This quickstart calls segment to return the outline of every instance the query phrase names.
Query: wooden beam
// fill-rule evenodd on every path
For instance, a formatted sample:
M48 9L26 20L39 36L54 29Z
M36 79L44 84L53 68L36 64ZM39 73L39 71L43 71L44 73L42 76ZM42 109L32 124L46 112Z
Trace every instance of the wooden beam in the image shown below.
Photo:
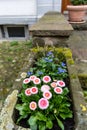
M61 9L62 14L65 10L68 10L66 8L69 3L70 5L70 0L62 0L62 11Z

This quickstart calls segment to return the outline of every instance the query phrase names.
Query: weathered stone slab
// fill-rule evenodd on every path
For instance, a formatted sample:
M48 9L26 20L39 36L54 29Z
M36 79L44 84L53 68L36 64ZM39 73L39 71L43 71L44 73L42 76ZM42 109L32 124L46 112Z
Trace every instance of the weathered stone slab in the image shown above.
M18 99L17 97L18 91L19 90L15 90L6 98L4 106L1 112L0 119L1 126L0 124L0 130L25 130L27 128L23 128L19 126L15 126L14 122L12 118L15 105ZM27 129L27 130L30 130L31 129Z
M70 25L69 23L64 16L65 15L60 14L62 13L54 12L49 12L45 14L37 23L30 27L29 32L30 30L30 35L35 36L70 36L73 30L72 25L71 27L71 23Z

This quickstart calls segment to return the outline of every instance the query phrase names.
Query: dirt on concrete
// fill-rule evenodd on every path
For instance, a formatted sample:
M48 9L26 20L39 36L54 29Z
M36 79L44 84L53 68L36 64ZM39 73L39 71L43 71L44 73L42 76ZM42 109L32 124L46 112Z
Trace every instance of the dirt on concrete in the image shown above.
M70 37L68 41L69 48L70 48L72 52L73 58L75 62L78 74L79 73L86 73L87 75L87 31L86 30L84 31L76 31L76 29Z
M0 99L4 99L7 95L15 80L18 75L18 72L19 74L21 68L22 68L24 63L25 63L27 55L29 54L29 51L31 47L31 43L30 41L20 42L14 41L12 42L4 42L0 43Z

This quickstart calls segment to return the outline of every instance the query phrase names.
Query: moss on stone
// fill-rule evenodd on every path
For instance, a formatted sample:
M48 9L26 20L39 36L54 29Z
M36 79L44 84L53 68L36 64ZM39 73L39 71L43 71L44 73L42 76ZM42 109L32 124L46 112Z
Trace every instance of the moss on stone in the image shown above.
M87 87L87 74L79 74L78 76L81 83L82 84L86 85Z
M87 89L87 74L78 74L78 77L80 82L83 89Z
M72 58L72 51L71 53L70 49L68 49L64 51L65 56L68 58Z
M76 79L77 78L76 74L73 74L69 75L71 79Z
M72 53L70 49L68 48L64 48L60 47L62 48L49 47L45 46L47 47L38 47L40 46L37 47L32 49L33 52L46 51L52 51L50 50L55 51L58 53L63 53L64 54L66 58L72 58Z
M69 65L73 65L74 64L74 60L72 59L68 59L67 61Z
M78 74L78 77L81 78L86 78L87 81L87 74Z

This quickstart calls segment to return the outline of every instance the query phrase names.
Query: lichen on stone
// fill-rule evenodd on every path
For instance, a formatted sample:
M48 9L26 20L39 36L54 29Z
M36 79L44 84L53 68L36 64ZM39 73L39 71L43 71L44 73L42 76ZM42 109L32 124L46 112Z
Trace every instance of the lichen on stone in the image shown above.
M16 103L17 102L17 98L18 90L14 90L10 95L9 94L4 103L4 105L1 111L0 118L0 130L12 130L14 128L14 124L12 118L13 111Z

